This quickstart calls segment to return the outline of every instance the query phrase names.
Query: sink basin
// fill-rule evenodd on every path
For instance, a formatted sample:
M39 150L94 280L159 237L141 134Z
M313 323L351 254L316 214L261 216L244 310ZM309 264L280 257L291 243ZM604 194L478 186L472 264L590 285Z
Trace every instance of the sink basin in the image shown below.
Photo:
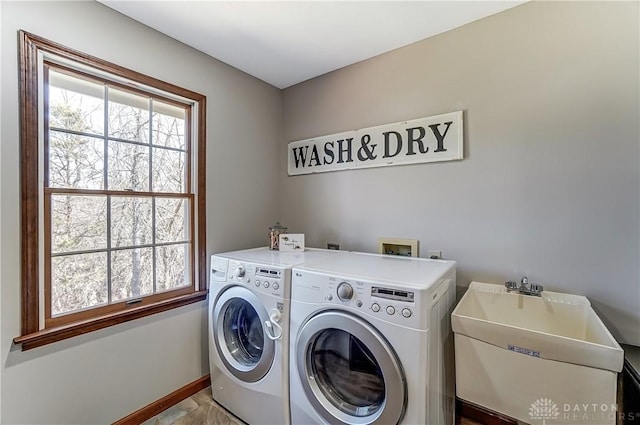
M623 351L594 311L586 297L574 295L544 291L540 297L510 293L501 285L473 282L453 313L452 324L454 333L467 335L494 345L516 351L520 349L529 350L528 354L538 357L606 369L616 372L621 372L623 363Z
M452 326L455 337L456 379L458 397L528 423L536 423L534 404L542 400L556 404L558 416L545 419L563 419L564 423L615 424L617 373L623 369L623 351L593 309L586 297L546 291L539 297L508 292L503 285L473 282L452 313Z

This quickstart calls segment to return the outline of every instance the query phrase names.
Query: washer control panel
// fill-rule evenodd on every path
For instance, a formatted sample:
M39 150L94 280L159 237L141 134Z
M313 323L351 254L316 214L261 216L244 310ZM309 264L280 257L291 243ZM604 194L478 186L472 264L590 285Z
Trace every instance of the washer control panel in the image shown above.
M286 269L280 267L250 263L230 259L228 263L226 281L235 283L250 287L257 291L271 295L289 298L289 294L285 294Z

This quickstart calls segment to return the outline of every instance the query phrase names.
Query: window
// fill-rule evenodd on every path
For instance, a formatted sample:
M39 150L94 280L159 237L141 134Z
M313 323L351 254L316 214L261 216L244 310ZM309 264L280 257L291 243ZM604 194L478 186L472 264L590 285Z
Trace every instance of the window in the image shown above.
M27 349L204 299L206 295L204 181L205 96L192 92L69 49L21 31L21 108L22 272L22 335L14 340Z

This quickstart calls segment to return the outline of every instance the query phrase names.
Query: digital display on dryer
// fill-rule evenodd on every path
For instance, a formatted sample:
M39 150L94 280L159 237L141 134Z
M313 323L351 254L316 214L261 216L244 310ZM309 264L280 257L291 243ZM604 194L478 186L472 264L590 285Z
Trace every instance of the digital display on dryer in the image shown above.
M414 293L409 291L398 290L386 288L378 287L372 287L371 292L371 296L382 298L399 301L410 302L414 302Z
M262 267L257 267L256 270L256 275L261 276L275 278L280 278L281 275L281 271Z

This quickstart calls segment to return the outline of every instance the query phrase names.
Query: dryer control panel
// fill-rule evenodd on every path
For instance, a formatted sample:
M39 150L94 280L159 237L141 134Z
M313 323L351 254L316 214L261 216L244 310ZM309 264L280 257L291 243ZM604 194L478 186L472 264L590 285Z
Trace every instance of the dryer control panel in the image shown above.
M377 319L395 323L405 326L419 328L425 325L426 321L423 312L427 305L421 309L420 305L427 302L425 291L404 287L390 283L372 282L364 280L332 276L314 272L294 269L292 279L292 301L301 301L311 303L318 303L352 309L357 312L371 316Z

